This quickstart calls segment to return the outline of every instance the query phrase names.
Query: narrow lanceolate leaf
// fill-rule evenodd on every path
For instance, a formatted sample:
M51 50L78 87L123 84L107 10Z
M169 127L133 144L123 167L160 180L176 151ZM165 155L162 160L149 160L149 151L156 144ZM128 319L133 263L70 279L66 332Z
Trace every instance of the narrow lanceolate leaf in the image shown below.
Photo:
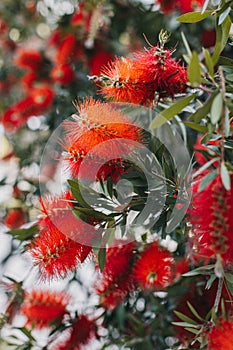
M204 49L203 51L204 53L206 66L208 70L208 72L212 78L214 75L214 66L213 61L209 52L207 49Z
M174 313L175 313L177 317L183 321L188 323L192 325L197 325L197 322L193 320L187 316L182 313L175 310Z
M220 92L214 99L212 105L211 104L210 116L211 122L214 126L220 119L222 114L223 102L222 95Z
M101 273L103 270L105 265L106 259L106 250L105 248L101 248L99 251L98 256L98 263Z
M204 13L196 11L194 12L190 12L180 16L177 19L177 21L184 23L195 23L201 21L206 18L210 16L213 12L214 11L208 10L210 11L205 11Z
M216 42L214 52L212 58L214 65L218 62L219 57L226 44L228 39L231 26L231 20L229 16L227 16L223 22L222 24L217 26L216 37Z
M231 188L231 179L228 171L224 162L222 162L221 165L221 178L224 186L226 190L230 190Z
M223 13L221 13L220 17L219 15L218 25L221 25L224 21L230 12L231 11L231 7L227 7Z
M196 318L200 320L201 321L203 321L203 318L199 315L195 309L188 300L187 302L188 306L190 310Z
M197 109L195 113L192 114L189 118L189 120L192 120L198 123L204 118L205 118L210 111L211 106L214 99L218 92L217 89L215 92L214 90L212 94L209 98L201 107Z
M217 174L217 170L215 170L209 173L204 177L200 183L198 188L198 192L200 192L205 189L212 180L214 180L218 173Z
M202 133L204 133L208 132L208 127L206 126L202 126L204 125L197 124L193 122L184 122L184 124L192 129Z
M188 78L190 83L193 84L197 83L200 84L201 82L201 69L199 60L198 55L196 51L193 51L192 57L191 57L189 66L188 67Z
M152 122L150 126L150 129L154 129L159 127L164 124L168 121L172 119L173 117L179 113L195 98L197 94L195 93L193 94L185 97L181 99L180 99L169 107L164 110L156 116L156 117Z

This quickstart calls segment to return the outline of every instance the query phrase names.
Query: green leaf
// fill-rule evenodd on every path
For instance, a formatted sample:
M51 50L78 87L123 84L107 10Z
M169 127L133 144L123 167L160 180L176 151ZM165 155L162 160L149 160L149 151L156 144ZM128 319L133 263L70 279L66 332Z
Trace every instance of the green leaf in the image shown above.
M73 195L77 200L80 205L85 208L91 208L91 207L84 199L82 195L81 190L80 191L81 186L78 182L71 180L69 180L67 181L71 189L71 191Z
M204 133L208 132L208 128L209 127L205 126L192 122L184 122L184 124L190 128L199 132Z
M232 284L233 284L233 274L229 273L225 273L224 276L226 280Z
M181 31L181 36L185 47L187 52L187 55L190 59L192 55L192 53L190 47L184 33L182 32Z
M211 77L214 77L214 65L210 54L208 50L207 49L203 49L204 54L205 58L206 66Z
M214 52L212 58L214 65L218 62L219 57L226 44L228 39L231 26L231 20L229 16L227 16L223 22L222 24L217 26L216 35L216 42Z
M79 218L81 218L80 214L84 214L84 218L86 216L88 218L92 217L97 219L98 220L107 220L108 218L109 217L105 214L100 212L93 209L87 208L78 207L74 209L73 208L73 213Z
M182 322L172 322L173 325L184 327L188 327L192 328L191 327L195 328L199 328L201 326L197 325L192 324L194 323Z
M196 83L200 84L201 82L201 69L199 60L198 55L196 51L193 51L192 56L190 60L190 63L188 67L188 78L191 84L195 84Z
M214 11L208 10L210 11L205 11L204 13L196 11L194 12L190 12L182 15L177 18L176 20L183 23L195 23L201 21L206 18L210 16L213 12Z
M223 103L222 95L220 92L214 99L212 105L211 104L210 115L211 123L214 125L218 122L221 117L222 113Z
M210 111L211 106L214 99L218 92L219 91L215 90L205 103L201 106L203 107L198 108L196 112L192 114L189 118L190 120L194 120L197 123L199 123L203 118L207 116L207 115Z
M35 234L39 231L39 226L37 225L35 225L25 229L19 229L11 230L7 232L6 233L10 235L14 236L14 238L20 241L23 241L28 240L33 238Z
M190 310L196 318L200 320L200 321L204 321L204 319L199 315L195 309L188 300L187 302L188 306Z
M215 281L217 277L214 273L213 275L211 275L206 284L205 290L206 288L207 290L210 289L214 281Z
M151 122L150 129L154 129L159 127L164 124L169 120L182 111L197 95L195 92L194 94L190 95L178 100L178 101L174 103L169 107L164 110L159 114L155 117L155 119Z
M230 12L231 11L231 7L227 7L224 11L224 13L223 11L219 17L218 24L219 25L221 25L224 21Z
M219 60L219 64L224 66L231 67L233 66L233 59L232 59L228 57L226 57L220 56Z
M207 266L200 267L183 274L181 275L185 277L189 277L196 276L202 274L207 274L207 272L214 269L215 265L205 265Z
M101 248L99 251L98 256L98 264L101 272L103 271L106 261L106 250L105 248Z
M212 180L214 180L217 175L218 174L217 169L209 173L204 177L200 183L198 188L198 192L200 192L206 188Z
M229 191L231 188L231 179L228 171L224 162L222 162L221 165L221 178L224 186L227 191Z
M187 316L180 312L175 310L174 312L178 318L180 318L182 321L187 322L192 325L197 325L197 322L193 320Z
M231 283L227 280L226 279L227 288L231 294L232 296L233 294L233 283Z

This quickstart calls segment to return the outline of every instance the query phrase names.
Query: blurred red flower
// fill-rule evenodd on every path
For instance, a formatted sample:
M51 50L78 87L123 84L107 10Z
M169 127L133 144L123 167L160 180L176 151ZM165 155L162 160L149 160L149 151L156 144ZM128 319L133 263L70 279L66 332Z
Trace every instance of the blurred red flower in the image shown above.
M11 229L15 229L20 227L21 226L25 223L26 223L27 216L25 212L20 208L12 208L14 209L9 209L3 221L4 224Z
M136 243L120 244L116 247L114 247L107 249L106 258L106 262L102 273L97 281L96 286L96 290L100 297L100 304L107 309L112 310L123 301L128 293L134 289L134 286L132 278L132 264L135 256L134 252L135 244Z
M58 292L42 290L35 290L26 293L25 296L21 311L27 318L27 326L31 326L33 327L40 328L54 326L59 323L60 323L62 319L66 312L66 307L70 300L69 296L63 292Z
M231 319L227 320L221 318L217 324L213 327L207 335L208 342L207 347L208 350L232 350L232 340L233 326L233 322Z
M69 330L64 332L64 333L63 337L68 339L62 341L58 341L53 344L48 348L51 350L79 350L83 349L83 346L87 346L89 342L93 339L97 337L97 328L95 322L89 318L85 315L81 314L83 315L79 315L77 319L73 321L73 323Z
M75 73L72 67L68 64L59 64L61 65L54 66L50 74L52 79L56 82L62 84L69 84L73 81L75 77Z
M144 251L140 254L138 259L135 264L133 270L133 278L140 288L152 289L161 290L165 288L174 281L174 260L171 253L160 247L159 247L157 242L154 242L146 246Z
M41 53L39 51L24 49L19 51L18 51L16 56L15 59L15 65L21 68L28 69L35 71L39 70L41 66L43 61L43 57Z

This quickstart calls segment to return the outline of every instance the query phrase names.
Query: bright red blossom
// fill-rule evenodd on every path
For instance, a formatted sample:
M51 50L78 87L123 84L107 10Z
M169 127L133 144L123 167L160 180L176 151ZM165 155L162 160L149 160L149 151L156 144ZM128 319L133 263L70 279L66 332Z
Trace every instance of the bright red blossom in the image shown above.
M232 350L232 342L233 326L233 322L232 320L228 320L220 319L219 323L215 325L212 329L207 335L208 342L207 349L210 350Z
M49 327L56 324L60 322L66 312L66 308L69 301L69 297L66 293L62 292L56 292L41 290L42 291L33 290L32 292L26 293L24 301L21 309L23 313L28 319L27 324L37 328Z
M83 262L87 257L91 250L91 241L95 231L94 226L88 225L89 232L85 223L75 218L67 200L71 196L68 194L64 194L63 196L56 198L56 197L48 199L44 198L42 200L42 212L44 213L44 217L38 222L40 230L39 235L36 236L28 248L28 250L34 259L34 264L38 266L43 279L47 279L65 277L69 271L74 271L78 263ZM85 242L83 244L79 242Z
M26 49L18 52L16 57L15 59L15 63L18 67L23 68L29 69L33 71L37 71L41 66L42 65L43 57L39 51L27 50Z
M63 40L60 45L57 52L56 59L56 64L58 65L67 63L71 61L75 51L76 45L76 39L74 35L72 34L68 34Z
M198 192L198 188L202 179L202 177L193 185L193 196L192 207L190 210L190 221L193 226L190 241L192 248L190 254L193 258L204 261L208 261L209 259L214 258L219 254L225 263L233 261L233 239L232 235L233 225L232 207L233 199L233 192L232 188L233 184L233 176L231 176L231 184L232 182L231 190L227 191L224 187L221 180L220 175L213 179L206 188L200 192Z
M166 288L169 284L173 282L174 276L174 260L171 254L167 251L158 246L157 242L152 242L154 243L148 245L142 253L141 253L139 258L135 264L133 270L133 277L135 281L139 286L143 288L154 289L160 290Z
M126 58L118 58L108 66L102 70L102 74L100 76L100 80L102 83L101 92L105 97L113 99L120 102L128 102L138 104L147 105L152 103L156 97L161 98L172 97L176 94L185 92L187 80L187 73L184 67L174 60L171 56L172 51L156 46L147 50L136 53L132 59Z
M155 2L159 3L161 8L164 13L170 13L176 9L183 13L190 12L196 9L200 9L204 4L205 0L176 0L178 1L172 0L158 0Z
M129 243L123 245L119 243L118 247L112 247L107 250L106 261L103 272L97 282L96 286L96 290L100 297L100 304L104 307L109 310L113 309L124 300L127 294L134 289L134 286L131 274L132 272L131 266L134 260L135 255L133 251L135 247L135 243Z
M122 161L121 157L130 153L134 149L135 145L142 141L142 136L141 129L135 125L118 110L108 103L99 102L89 98L77 107L79 112L77 116L74 116L74 120L65 122L64 126L66 130L66 135L64 147L67 152L66 159L68 162L68 167L73 177L91 177L96 175L96 179L101 177L106 178L110 175L113 179L116 171L119 173L124 166L124 160ZM80 172L80 166L85 164L85 167L82 167Z

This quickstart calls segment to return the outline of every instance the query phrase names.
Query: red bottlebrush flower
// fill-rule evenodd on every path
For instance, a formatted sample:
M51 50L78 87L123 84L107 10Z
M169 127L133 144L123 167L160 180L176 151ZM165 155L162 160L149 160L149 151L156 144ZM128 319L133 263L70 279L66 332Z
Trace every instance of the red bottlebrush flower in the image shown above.
M78 7L76 11L73 15L71 19L71 25L75 26L79 26L85 30L86 32L89 31L91 16L91 11L88 11L85 7L85 2L81 2Z
M23 225L26 221L26 214L23 210L19 208L14 208L16 209L10 209L4 219L3 223L11 229L15 229L18 228Z
M74 320L74 321L71 328L70 328L68 332L63 332L66 333L62 336L68 339L61 341L58 340L56 343L52 344L50 350L79 350L83 349L83 346L87 346L89 342L97 336L97 328L95 323L94 320L89 319L86 315L79 315L78 319Z
M100 304L107 309L112 310L123 301L128 293L134 289L134 286L131 274L132 274L131 268L134 257L134 253L133 251L135 247L135 243L129 243L123 245L119 243L118 247L113 247L108 249L106 255L106 262L102 273L95 286L96 290L100 297Z
M184 67L171 58L171 51L157 46L148 50L135 54L133 59L123 58L117 59L108 67L103 70L100 76L100 82L102 79L103 85L101 89L101 93L108 98L112 98L117 101L126 102L145 105L150 104L154 101L156 95L160 98L171 97L173 98L175 94L184 92L186 88L187 78L187 73Z
M183 93L186 89L187 77L187 73L186 69L171 57L172 52L170 50L156 46L145 51L135 54L135 58L137 65L137 69L142 72L141 76L145 83L146 84L150 85L153 90L158 96L160 98L171 97L173 98L175 94L179 93Z
M99 75L101 72L102 67L110 63L113 59L114 58L112 54L106 51L99 51L95 52L91 59L89 64L90 70L90 75Z
M30 72L28 73L22 77L21 81L24 86L26 89L26 90L30 91L33 86L33 83L36 81L37 77L37 76L35 72Z
M65 193L63 196L51 199L45 198L41 198L42 208L42 212L44 216L39 222L40 231L39 235L35 237L31 244L29 245L28 250L34 259L34 264L38 266L41 274L42 279L47 279L65 277L69 271L74 271L78 263L83 262L87 257L91 250L91 244L95 231L93 226L89 225L87 230L87 225L83 222L75 218L69 205L70 194Z
M233 326L233 322L230 318L230 320L226 320L221 318L217 324L213 327L207 335L208 342L207 349L210 350L232 350L232 340Z
M75 76L75 74L71 66L67 64L64 64L56 66L51 70L51 76L54 81L61 84L69 84L74 80Z
M189 212L190 222L193 226L191 234L190 241L192 248L189 254L195 259L206 261L212 258L215 259L219 254L225 263L233 261L233 239L232 235L233 223L232 209L233 195L232 185L231 190L227 191L224 187L219 174L215 179L211 181L205 189L200 192L198 190L199 185L202 180L202 177L193 185L193 194L192 207ZM233 186L233 178L231 175L231 182Z
M67 150L67 159L69 163L68 167L71 173L75 178L78 174L81 178L87 176L89 178L93 176L91 169L95 170L95 165L100 167L99 172L95 174L98 178L102 176L105 177L114 175L112 169L117 170L122 166L121 156L128 154L132 151L136 142L141 142L142 138L141 129L136 126L118 110L108 103L99 102L90 98L78 106L79 115L74 117L74 121L69 121L65 123L65 128L67 132L64 148ZM80 166L84 159L87 167L81 175L79 171Z
M31 93L31 97L36 106L42 109L46 109L50 107L53 101L54 96L54 92L53 91L50 87L46 86L40 86L42 87L34 88Z
M39 51L25 50L20 50L17 54L16 58L15 59L15 65L21 68L31 69L31 70L35 71L39 70L43 60L43 57Z
M76 45L76 39L74 35L70 34L68 34L63 40L60 45L57 52L56 59L56 61L55 59L57 65L68 63L72 61L72 58L74 54Z
M182 13L185 13L190 12L196 9L200 9L204 4L205 0L179 0L177 5Z
M144 82L142 75L143 72L137 68L135 62L131 59L121 57L123 58L118 58L114 61L110 63L107 67L103 68L101 73L100 78L103 78L103 85L101 88L101 92L105 97L109 99L113 99L118 102L128 102L132 103L145 105L154 100L154 91L150 84Z
M159 3L162 11L167 14L172 12L172 10L173 12L176 6L176 1L172 0L157 0L157 3Z
M157 242L153 242L142 252L139 258L135 264L133 270L133 277L135 281L141 288L154 289L160 290L166 288L170 284L171 284L174 278L174 260L171 254L167 251L158 246Z
M67 311L66 310L67 305L70 300L69 296L63 292L57 292L41 290L42 291L34 290L31 293L27 292L23 303L21 311L27 318L27 324L37 328L41 328L54 326L60 322Z

